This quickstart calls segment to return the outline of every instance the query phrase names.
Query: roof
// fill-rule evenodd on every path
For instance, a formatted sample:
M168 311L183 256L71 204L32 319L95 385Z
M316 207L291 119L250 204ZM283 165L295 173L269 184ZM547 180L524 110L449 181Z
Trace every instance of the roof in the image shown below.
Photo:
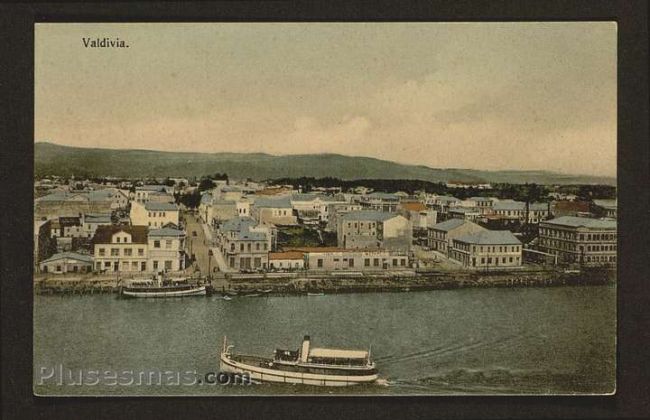
M595 205L600 207L612 209L616 209L617 207L617 200L615 199L594 199L593 201Z
M311 348L309 351L309 357L328 358L355 359L365 359L369 356L367 351L353 350L333 349L319 348Z
M150 230L148 234L149 237L153 237L172 236L177 237L184 236L185 232L181 230L170 228L162 228L160 229Z
M296 247L294 248L288 248L287 251L297 251L309 253L312 252L344 252L349 250L341 248L335 247Z
M444 231L449 231L467 223L471 223L472 222L462 219L453 218L443 222L438 223L431 227L432 229Z
M61 253L55 254L40 263L44 263L51 262L58 260L63 259L73 259L81 261L92 264L93 260L92 256L84 254L80 254L75 252L65 252Z
M157 211L177 211L179 210L176 204L172 203L148 202L144 205L146 210Z
M219 230L224 231L236 231L253 226L257 223L253 218L249 217L236 217L226 221L220 226Z
M253 219L249 217L235 217L237 218L230 219L224 222L219 229L220 231L227 232L237 232L237 240L263 240L267 239L267 233L263 232L251 230L251 228L257 225L257 222Z
M428 209L427 208L423 203L419 202L401 202L401 207L406 210L413 211L425 211Z
M269 260L302 260L304 257L304 253L297 251L289 251L285 252L269 252L268 255Z
M494 204L493 209L496 211L500 210L505 211L511 210L512 211L524 211L527 203L518 201L503 200ZM548 210L548 203L529 203L529 211L541 211Z
M163 185L144 185L142 186L136 187L136 191L140 190L141 191L163 191L165 190L165 186Z
M84 217L84 223L111 223L111 215L109 214L85 214Z
M375 192L368 194L364 197L377 198L384 200L390 200L397 201L399 200L399 196L395 194L391 193L379 192Z
M614 220L608 219L596 219L583 217L567 216L562 216L554 219L541 222L546 224L550 224L568 227L584 227L594 229L616 229L618 223Z
M476 208L460 207L456 207L454 208L449 210L450 213L477 213L479 210Z
M111 239L114 234L121 231L130 233L132 237L132 243L136 243L147 244L147 238L148 226L129 226L125 225L121 226L110 226L98 226L93 239L93 244L106 244L111 243Z
M490 197L470 197L469 199L474 201L481 202L490 202L494 200Z
M365 211L353 211L346 214L341 217L341 220L348 221L376 221L381 222L400 216L399 214L395 213L384 212L374 211Z
M291 201L291 197L285 196L286 197L274 198L266 198L262 197L255 199L254 206L258 208L292 208Z
M456 202L463 201L453 196L439 196L435 198L437 201L446 202Z
M456 239L462 242L481 245L517 245L522 243L508 230L500 231L484 230L479 232L464 235Z

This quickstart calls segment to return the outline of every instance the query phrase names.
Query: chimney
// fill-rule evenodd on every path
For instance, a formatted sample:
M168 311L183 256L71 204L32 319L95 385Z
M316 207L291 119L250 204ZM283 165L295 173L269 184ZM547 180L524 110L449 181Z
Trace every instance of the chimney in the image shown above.
M310 339L309 335L305 335L304 337L300 354L300 361L304 363L305 362L307 362L309 354L310 346Z

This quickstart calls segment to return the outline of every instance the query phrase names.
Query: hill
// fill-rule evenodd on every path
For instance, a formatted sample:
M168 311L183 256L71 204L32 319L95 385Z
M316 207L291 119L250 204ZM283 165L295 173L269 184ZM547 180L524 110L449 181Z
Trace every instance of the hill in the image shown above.
M250 178L257 180L288 177L334 177L343 179L413 179L435 182L458 181L470 182L515 183L534 182L542 184L591 184L595 183L615 185L615 178L562 174L545 171L489 171L465 169L437 169L419 165L407 165L373 158L347 156L335 154L292 155L276 156L260 153L212 153L168 152L130 149L124 150L70 147L38 141L35 145L35 172L37 176L51 175L70 176L107 176L137 178L146 177L197 177L218 172L227 174L234 179Z

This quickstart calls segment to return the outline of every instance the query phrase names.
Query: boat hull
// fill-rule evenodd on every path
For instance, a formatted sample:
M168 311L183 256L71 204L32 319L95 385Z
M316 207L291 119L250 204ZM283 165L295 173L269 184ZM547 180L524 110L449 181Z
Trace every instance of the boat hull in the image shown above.
M377 374L347 376L345 375L334 375L307 373L286 371L264 367L251 365L234 360L226 354L222 353L220 359L220 371L227 374L248 376L252 382L267 383L278 383L333 387L350 386L364 384L370 384L376 382L378 378Z
M206 286L200 286L187 289L179 290L149 291L134 291L126 289L122 289L121 293L123 297L144 298L157 298L176 297L199 296L206 296Z

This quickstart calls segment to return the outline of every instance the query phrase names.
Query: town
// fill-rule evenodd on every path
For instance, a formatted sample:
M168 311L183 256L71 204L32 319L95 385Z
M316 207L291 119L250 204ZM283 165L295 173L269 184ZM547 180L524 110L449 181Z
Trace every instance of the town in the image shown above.
M511 279L541 272L544 282L560 273L579 273L586 269L611 272L616 265L617 245L617 206L614 187L521 184L495 185L485 182L452 181L434 185L441 194L410 186L405 182L351 182L334 180L288 179L264 181L232 180L220 173L198 179L177 178L143 179L39 177L35 182L34 239L35 280L46 282L72 277L93 282L152 276L189 277L225 290L237 285L281 284L306 282L303 288L320 288L328 278L340 286L344 282L389 285L391 280L431 278L435 273L448 278L473 278L472 274L499 274Z

